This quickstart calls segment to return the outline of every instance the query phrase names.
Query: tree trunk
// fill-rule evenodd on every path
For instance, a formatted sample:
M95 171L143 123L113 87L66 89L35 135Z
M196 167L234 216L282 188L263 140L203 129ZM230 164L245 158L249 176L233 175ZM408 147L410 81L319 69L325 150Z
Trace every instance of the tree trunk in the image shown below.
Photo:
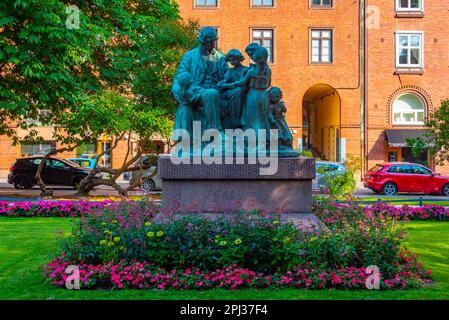
M36 172L35 177L37 184L38 184L41 191L41 196L46 197L52 197L53 195L53 189L51 189L47 188L47 187L42 179L41 174L42 176L42 171L47 160L52 156L58 153L64 152L68 152L72 151L78 146L82 143L81 142L71 147L66 147L58 149L53 150L46 154L41 161Z
M141 177L143 170L149 169L154 163L146 165L131 166L140 159L142 155L140 145L138 148L135 156L133 156L128 162L129 149L122 165L119 169L115 169L99 167L98 164L99 159L105 154L116 148L118 142L123 136L123 135L117 139L110 149L104 151L96 157L96 162L93 169L86 178L81 181L77 194L84 196L89 195L90 191L92 191L94 187L102 185L110 186L116 190L120 196L128 197L128 192L131 191L146 180L151 178L156 174L156 170L150 177L146 177L143 181ZM125 172L131 172L134 171L141 171L138 183L131 184L126 189L119 185L116 181L119 176ZM106 173L110 174L110 178L106 179L94 177L99 173ZM131 148L130 142L127 148ZM157 156L154 160L157 161Z

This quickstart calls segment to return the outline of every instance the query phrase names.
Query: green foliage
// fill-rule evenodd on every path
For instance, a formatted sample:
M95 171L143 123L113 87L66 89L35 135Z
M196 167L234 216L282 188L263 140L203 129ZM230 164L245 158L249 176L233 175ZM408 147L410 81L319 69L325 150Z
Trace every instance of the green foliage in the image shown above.
M312 157L314 157L312 151L303 149L301 151L301 156L306 157L314 158Z
M421 138L411 139L407 139L408 146L411 146L413 154L418 155L422 153L425 148L429 148L431 152L435 157L436 163L442 165L447 161L449 161L449 99L441 101L440 107L431 114L429 116L425 121L425 127L428 128L428 132Z
M188 214L177 217L169 217L155 220L140 213L129 210L121 210L85 217L64 245L63 251L69 259L86 261L94 263L104 263L121 259L145 261L149 261L168 270L195 266L204 269L211 270L234 264L254 270L268 272L289 270L300 262L298 254L300 242L304 235L296 230L292 224L279 223L278 217L264 216L259 213L238 213L230 216L222 215L211 221L206 216L198 214Z
M38 131L34 129L38 123L50 124L55 127L54 139L64 144L73 144L81 140L96 139L100 134L113 135L125 129L147 138L154 133L166 134L166 127L170 125L171 110L174 103L169 94L171 77L181 54L193 45L195 24L191 23L186 25L181 22L175 0L114 0L76 1L72 3L79 7L80 28L67 28L66 23L70 13L66 12L66 1L56 0L16 0L18 1L0 1L0 134L7 134L17 142L15 126L29 131L27 139L31 141L39 140ZM134 121L130 121L130 114L134 114Z
M206 215L198 214L169 215L165 216L148 214L156 211L136 209L132 206L120 206L82 217L78 226L73 230L72 235L63 245L62 252L67 261L82 261L86 263L101 264L123 260L132 261L147 261L167 270L178 270L194 267L204 270L213 270L236 264L237 266L263 273L286 272L299 265L309 265L317 268L352 267L365 268L370 265L377 265L383 273L397 274L405 263L414 263L413 258L403 250L403 231L396 221L378 212L364 212L361 206L342 207L327 203L315 205L314 212L326 226L318 230L310 230L306 232L297 228L293 224L279 221L279 215L267 215L256 212L242 212L218 216L211 221Z
M367 211L361 206L352 204L348 205L337 205L331 202L316 202L314 206L314 212L317 216L327 226L316 239L316 246L310 249L314 252L314 263L320 264L337 263L341 266L360 265L376 265L384 272L393 273L398 272L402 262L408 258L404 254L403 242L404 234L403 222L399 222L395 219L374 210Z
M356 183L354 177L357 170L356 161L349 160L344 163L345 170L342 172L329 172L325 171L325 167L318 170L322 175L322 183L324 191L332 196L345 198L353 194L356 188Z

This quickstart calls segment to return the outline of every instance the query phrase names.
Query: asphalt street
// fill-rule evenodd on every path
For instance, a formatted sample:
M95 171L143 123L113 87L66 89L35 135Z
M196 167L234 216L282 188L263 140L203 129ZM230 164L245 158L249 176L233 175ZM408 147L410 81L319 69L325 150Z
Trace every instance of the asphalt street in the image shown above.
M40 195L40 190L36 186L29 190L16 190L12 185L5 183L0 183L0 200L22 198L38 198ZM436 200L438 199L445 200L449 200L449 197L438 195L407 194L403 194L392 196L387 196L376 194L370 190L365 188L360 188L355 192L355 196L359 198L386 198L416 199L420 197L424 199ZM112 187L104 186L98 186L91 192L91 196L117 196L117 192ZM54 191L54 197L73 197L76 191L70 187L51 187ZM136 191L132 191L129 195L146 195L143 191L137 189ZM125 181L121 185L125 187L128 185ZM155 192L152 192L152 194L160 193L160 190Z

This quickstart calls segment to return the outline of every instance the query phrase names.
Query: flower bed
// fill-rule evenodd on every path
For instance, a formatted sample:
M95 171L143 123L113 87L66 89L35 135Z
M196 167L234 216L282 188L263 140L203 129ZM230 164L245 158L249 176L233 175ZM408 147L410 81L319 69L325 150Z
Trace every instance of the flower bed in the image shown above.
M42 200L38 202L27 201L17 202L0 201L0 216L9 217L79 217L93 213L94 213L107 207L118 206L128 203L130 205L134 207L140 203L139 207L148 206L154 207L150 201L135 201L117 202L112 200L94 201L81 200L77 201L66 200L58 201Z
M405 205L400 207L396 207L383 203L378 203L367 208L364 209L368 211L373 211L379 214L387 215L389 216L407 220L428 221L449 221L449 207L447 207L436 205L426 205L422 207L412 207Z
M112 201L93 202L87 201L55 201L41 200L43 201L35 202L28 201L16 202L0 201L0 216L13 217L79 217L83 215L91 213L103 208Z
M83 215L69 238L65 240L58 256L44 270L44 279L55 286L64 286L66 278L65 266L76 265L80 270L81 281L84 288L176 288L180 289L203 288L260 288L291 287L316 289L321 288L365 288L367 266L377 266L382 276L381 289L420 287L430 281L428 274L409 251L403 245L403 229L398 221L375 211L366 211L357 205L351 210L340 205L334 208L339 214L329 215L325 208L316 212L327 227L307 233L289 223L281 222L277 214L264 214L257 212L240 212L216 217L212 220L201 214L167 215L157 214L157 210L143 210L131 205L105 207L94 214Z
M357 214L364 214L368 216L373 215L377 215L385 218L388 217L404 220L431 221L449 221L449 207L434 205L428 205L421 207L412 207L407 205L401 206L395 206L380 202L370 206L363 206L352 204L345 204L329 202L314 202L313 212L323 219L330 222L339 220L343 216Z
M117 201L111 199L100 201L82 200L78 201L68 200L58 201L42 200L38 202L25 201L21 202L16 202L0 201L0 216L11 217L78 217L95 212L107 206L115 205L118 203L128 203L132 204L141 203L145 203L149 206L155 207L151 200L137 201L139 200ZM449 221L449 207L434 205L428 205L421 207L412 207L405 205L399 207L383 203L378 203L371 206L357 206L363 208L363 212L380 214L401 219L410 220ZM353 210L356 205L346 204L338 204L330 202L322 202L314 201L314 211L319 213L330 219L337 219L348 210ZM356 209L357 213L362 210ZM332 218L333 214L336 217Z
M195 268L189 268L179 271L175 270L167 271L146 262L131 262L121 261L115 264L111 262L99 265L85 264L76 264L79 270L79 283L81 289L92 289L96 288L109 289L209 289L217 288L232 289L292 288L305 289L323 289L327 288L342 289L366 289L366 283L370 281L372 274L367 272L365 268L344 267L324 270L311 267L307 265L294 267L289 271L283 274L277 273L271 275L253 271L245 268L239 268L235 265L213 271L205 271ZM412 258L409 265L405 264L402 271L390 278L386 278L380 273L379 289L396 289L420 287L431 282L428 278L430 271L423 271L420 265L416 265ZM65 271L68 266L75 263L57 258L44 268L44 277L47 282L55 286L65 287L69 276Z

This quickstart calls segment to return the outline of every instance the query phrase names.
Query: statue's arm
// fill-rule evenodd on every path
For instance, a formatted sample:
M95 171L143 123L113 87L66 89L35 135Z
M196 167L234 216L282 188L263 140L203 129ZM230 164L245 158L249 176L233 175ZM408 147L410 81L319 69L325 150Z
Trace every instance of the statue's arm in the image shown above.
M222 79L224 79L229 72L230 69L228 64L225 60L223 56L219 61L220 65L220 68L222 72Z
M234 83L237 86L246 86L250 81L253 76L254 69L252 68L250 68L243 76L240 80Z
M225 75L223 79L217 83L218 87L220 87L224 88L229 86L230 85L225 85L231 81L229 81L230 79L230 71L228 70Z
M267 72L268 84L268 88L271 87L271 70L267 65L268 70Z
M277 127L276 119L275 118L271 110L268 115L268 119L270 124L273 126Z
M178 102L182 103L182 89L177 80L178 75L184 72L190 73L192 61L190 53L186 53L183 57L176 71L173 81L171 93L175 98Z
M287 109L286 106L284 102L281 102L281 111L283 114L287 113Z

